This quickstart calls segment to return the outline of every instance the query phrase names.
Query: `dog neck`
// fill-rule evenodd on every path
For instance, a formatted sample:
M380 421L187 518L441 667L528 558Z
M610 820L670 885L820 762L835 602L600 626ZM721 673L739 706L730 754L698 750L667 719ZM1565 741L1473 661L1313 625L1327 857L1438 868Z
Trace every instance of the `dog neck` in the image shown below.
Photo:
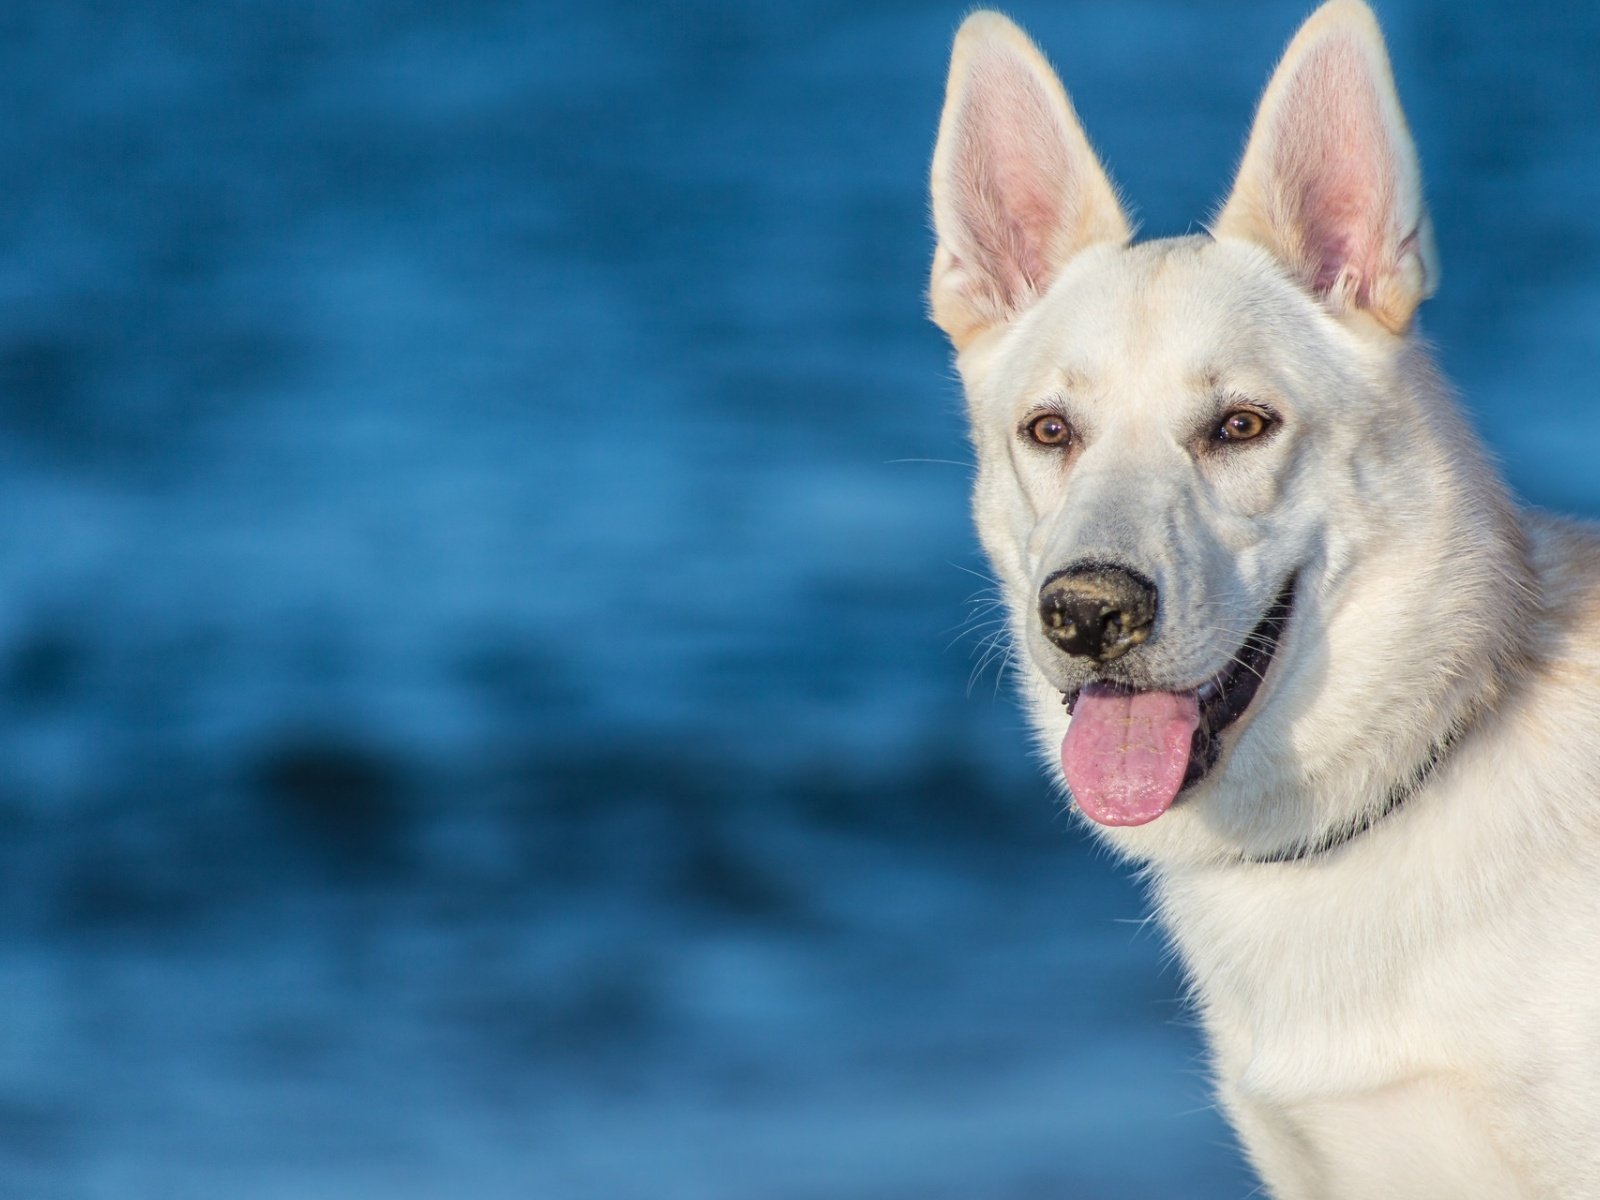
M1265 865L1300 863L1321 858L1338 850L1366 834L1402 807L1434 779L1446 757L1465 735L1465 726L1457 726L1432 746L1428 755L1409 778L1396 785L1379 805L1364 812L1355 821L1328 831L1318 840L1309 844L1292 846L1275 853L1242 857L1241 863Z

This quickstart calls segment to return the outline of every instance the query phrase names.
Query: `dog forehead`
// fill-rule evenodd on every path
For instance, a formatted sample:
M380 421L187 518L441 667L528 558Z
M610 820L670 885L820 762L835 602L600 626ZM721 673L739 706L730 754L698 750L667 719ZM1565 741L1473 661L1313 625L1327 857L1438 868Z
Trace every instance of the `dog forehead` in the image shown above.
M1079 256L1016 330L1004 373L1011 386L1034 391L1064 377L1083 381L1097 390L1191 389L1209 378L1221 384L1233 371L1249 371L1265 346L1292 345L1309 305L1266 257L1243 244L1194 235L1121 247L1103 247Z

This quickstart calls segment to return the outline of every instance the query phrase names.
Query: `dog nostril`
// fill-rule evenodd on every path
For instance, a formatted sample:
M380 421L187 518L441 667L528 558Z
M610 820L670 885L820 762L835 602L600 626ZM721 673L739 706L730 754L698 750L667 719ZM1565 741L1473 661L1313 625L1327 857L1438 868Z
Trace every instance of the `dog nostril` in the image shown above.
M1065 570L1047 580L1040 594L1040 614L1047 638L1066 653L1103 662L1114 660L1149 639L1156 612L1156 588L1141 576L1121 567L1087 565Z
M1139 619L1135 614L1124 610L1117 610L1106 617L1102 626L1102 636L1106 641L1125 640L1131 644L1141 644L1149 636L1149 623L1136 623Z

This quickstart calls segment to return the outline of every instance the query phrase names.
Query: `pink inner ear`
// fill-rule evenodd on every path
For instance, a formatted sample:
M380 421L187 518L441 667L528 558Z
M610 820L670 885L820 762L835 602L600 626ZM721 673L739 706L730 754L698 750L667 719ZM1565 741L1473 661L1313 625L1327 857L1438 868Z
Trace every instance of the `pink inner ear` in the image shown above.
M1351 289L1348 299L1364 304L1378 275L1391 267L1395 247L1388 245L1393 208L1394 149L1387 133L1369 65L1359 46L1341 37L1318 47L1291 79L1273 145L1273 158L1283 213L1300 235L1302 262L1310 283L1319 295L1344 286Z
M1048 286L1052 270L1050 243L1064 221L1067 167L1061 146L1063 135L1049 101L1021 63L1002 50L974 66L956 128L958 150L954 161L954 208L963 236L952 248L961 262L1004 308L1015 309Z

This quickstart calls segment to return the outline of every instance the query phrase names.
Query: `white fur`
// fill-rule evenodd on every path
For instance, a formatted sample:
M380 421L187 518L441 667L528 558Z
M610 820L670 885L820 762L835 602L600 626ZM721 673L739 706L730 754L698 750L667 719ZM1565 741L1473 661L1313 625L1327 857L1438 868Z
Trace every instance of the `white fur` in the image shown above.
M992 12L973 15L958 34L932 181L938 241L932 288L934 316L955 342L978 452L975 520L1009 603L1039 744L1054 760L1068 723L1059 695L1100 671L1053 648L1035 611L1042 581L1073 560L1109 559L1138 569L1158 586L1161 615L1152 638L1115 663L1119 682L1174 691L1197 686L1226 664L1290 576L1298 579L1290 626L1250 710L1227 732L1218 766L1152 824L1097 832L1148 869L1159 912L1185 964L1212 1049L1220 1096L1271 1194L1283 1200L1600 1196L1600 877L1600 542L1590 530L1521 510L1504 491L1409 326L1440 277L1417 166L1376 23L1360 0L1331 0L1297 34L1266 91L1234 190L1209 237L1127 246L1128 224L1053 72L1020 30ZM1251 861L1311 846L1374 815L1459 730L1431 776L1398 809L1335 850L1288 863ZM1203 436L1239 401L1266 404L1282 418L1270 437L1219 449ZM1038 447L1020 432L1041 407L1065 416L1078 432L1072 450Z

